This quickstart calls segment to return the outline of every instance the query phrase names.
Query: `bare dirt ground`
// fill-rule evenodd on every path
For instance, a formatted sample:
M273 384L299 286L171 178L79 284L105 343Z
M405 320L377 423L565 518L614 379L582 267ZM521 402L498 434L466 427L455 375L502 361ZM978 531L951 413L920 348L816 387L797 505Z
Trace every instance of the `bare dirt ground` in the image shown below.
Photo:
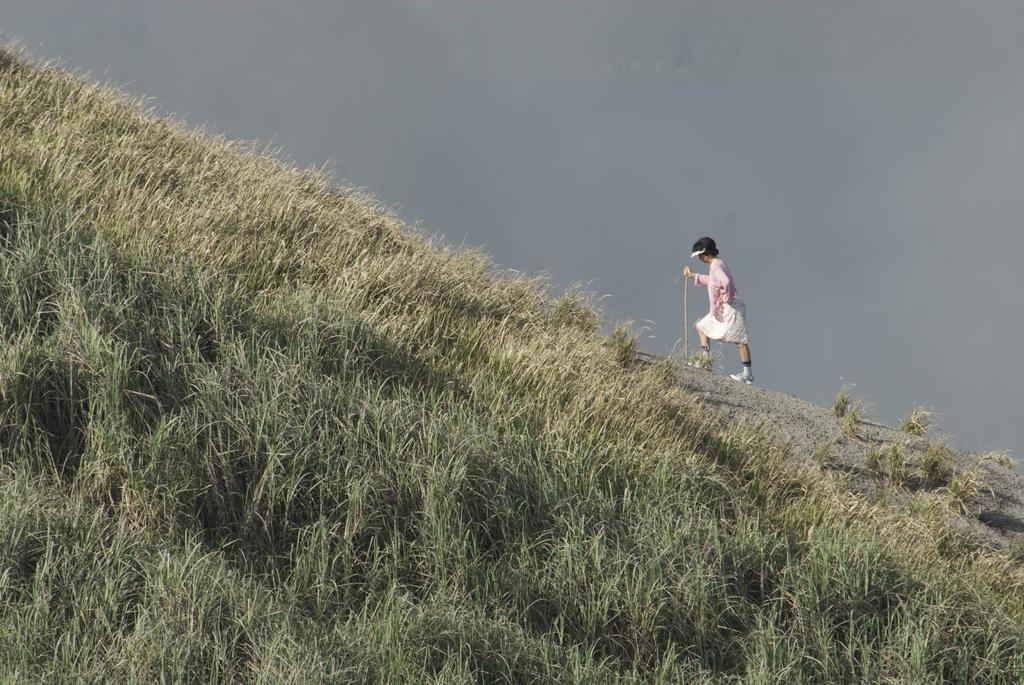
M953 502L962 515L950 515L949 523L983 545L1006 548L1024 529L1024 475L1005 460L994 461L992 456L944 448L941 437L916 435L866 419L844 426L832 408L823 408L786 394L738 383L717 372L683 368L680 373L680 381L697 396L698 400L727 419L762 424L783 443L788 443L795 458L819 465L843 478L852 490L876 501L883 499L897 506L918 506L932 498Z

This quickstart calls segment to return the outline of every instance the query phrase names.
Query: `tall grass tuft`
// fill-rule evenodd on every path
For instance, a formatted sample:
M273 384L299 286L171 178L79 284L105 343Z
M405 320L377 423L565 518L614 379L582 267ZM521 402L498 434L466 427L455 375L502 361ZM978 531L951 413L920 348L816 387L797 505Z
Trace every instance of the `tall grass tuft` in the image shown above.
M833 455L834 449L840 440L838 436L832 436L822 440L814 447L813 458L819 465L823 465L830 461Z
M901 430L908 433L919 436L925 435L931 427L933 420L933 413L928 409L921 407L915 407L905 416L901 424Z
M833 413L837 418L841 419L845 416L853 401L849 389L844 386L836 395L833 401L832 408Z
M923 454L919 459L919 466L924 476L927 485L931 485L948 480L952 474L954 462L952 455L944 442L940 440L932 440Z
M612 353L616 363L622 366L629 366L636 362L639 350L637 342L639 336L631 330L628 324L623 323L616 326L607 340L607 344Z
M853 397L849 386L843 386L833 400L832 411L839 421L840 431L845 438L855 440L859 438L859 427L864 418L865 409L863 401Z
M972 510L976 501L982 492L982 485L977 472L972 469L957 471L951 478L948 485L945 489L953 505L964 514L969 514Z
M903 485L907 474L907 459L903 447L899 444L894 442L889 445L886 464L887 468L887 475L891 484L898 487Z
M884 445L872 441L868 446L865 452L865 466L870 473L877 475L882 472L887 451Z

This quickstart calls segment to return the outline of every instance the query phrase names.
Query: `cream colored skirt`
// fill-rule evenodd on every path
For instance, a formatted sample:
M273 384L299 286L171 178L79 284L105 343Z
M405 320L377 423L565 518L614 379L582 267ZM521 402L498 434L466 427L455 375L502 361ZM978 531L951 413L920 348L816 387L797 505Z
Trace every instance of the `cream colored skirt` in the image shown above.
M746 312L744 303L738 298L734 296L732 304L722 303L722 318L717 320L711 312L698 321L696 325L708 338L728 343L743 344L748 343L748 336L746 322Z

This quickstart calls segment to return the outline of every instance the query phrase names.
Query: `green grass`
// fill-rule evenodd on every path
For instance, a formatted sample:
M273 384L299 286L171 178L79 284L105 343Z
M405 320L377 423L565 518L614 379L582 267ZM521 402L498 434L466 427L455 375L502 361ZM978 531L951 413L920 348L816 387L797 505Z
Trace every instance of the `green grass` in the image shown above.
M844 386L836 395L833 400L832 409L835 416L840 420L844 417L854 401L851 396L849 388Z
M364 197L254 151L153 118L116 93L0 52L0 314L5 341L0 356L0 679L28 681L461 682L1018 682L1024 675L1024 577L1002 555L973 553L951 531L921 525L855 498L821 473L802 472L755 428L726 424L705 411L677 384L672 363L635 364L635 337L624 327L606 339L597 333L600 317L576 294L554 297L536 279L508 278L477 253L455 253L401 225Z
M872 442L867 447L865 451L865 466L868 472L875 475L880 475L883 471L883 465L887 452L887 446L877 443Z
M838 421L842 436L850 440L858 440L860 425L864 419L865 409L864 402L853 397L848 386L843 386L833 399L832 410Z
M832 458L835 447L839 444L841 440L839 436L831 436L820 441L815 447L812 455L815 462L821 465L828 463Z
M891 484L897 487L902 486L906 478L907 472L907 458L903 448L900 444L894 442L889 445L886 457L887 476Z
M863 418L862 411L859 405L855 404L849 407L839 422L841 434L846 438L851 440L855 440L859 439L859 429Z
M918 461L918 465L924 477L926 485L930 486L947 481L952 477L954 464L953 457L945 443L940 440L932 440L923 454Z

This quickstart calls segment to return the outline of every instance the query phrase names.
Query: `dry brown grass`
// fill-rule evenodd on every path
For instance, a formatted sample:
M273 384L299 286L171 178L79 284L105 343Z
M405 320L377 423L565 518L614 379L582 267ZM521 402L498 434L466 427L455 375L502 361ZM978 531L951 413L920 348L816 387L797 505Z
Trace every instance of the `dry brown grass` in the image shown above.
M1006 451L997 450L983 454L979 461L979 464L991 463L1008 470L1016 469L1017 461Z
M832 459L833 453L836 446L840 440L837 436L824 439L815 446L813 456L814 460L820 465L824 465Z
M934 416L932 411L923 407L914 407L904 418L901 424L901 430L908 433L919 436L925 435L931 427L933 422Z
M948 485L945 489L954 508L967 515L972 513L984 487L983 482L978 473L972 469L958 471L953 474Z

